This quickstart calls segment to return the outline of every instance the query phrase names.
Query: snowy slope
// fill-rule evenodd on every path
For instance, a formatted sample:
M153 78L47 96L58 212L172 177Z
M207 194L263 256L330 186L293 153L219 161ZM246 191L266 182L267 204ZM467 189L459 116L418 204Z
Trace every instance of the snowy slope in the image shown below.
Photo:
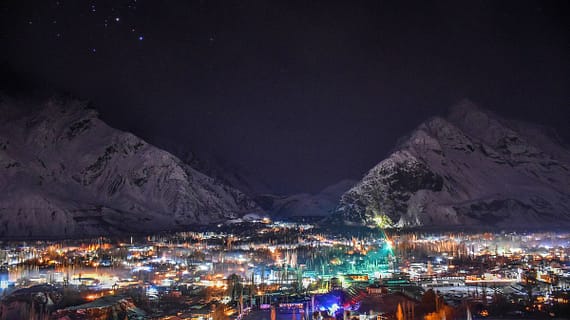
M189 151L187 147L178 145L173 145L167 142L161 142L156 144L167 150L197 170L222 183L233 187L252 197L259 194L266 194L271 193L271 189L268 184L253 173L246 169L242 166L231 163L224 159L205 153L197 153Z
M437 117L430 119L422 124L401 143L390 156L371 169L358 184L344 194L335 214L347 223L370 224L380 221L384 224L403 227L424 226L484 226L505 227L570 226L570 150L562 145L547 129L531 124L504 119L465 100L453 108L446 119Z
M214 223L246 213L260 210L254 202L237 190L217 182L185 164L174 156L147 143L134 135L111 128L99 119L95 111L85 108L84 103L63 99L52 99L40 108L30 108L4 98L0 105L0 206L0 237L68 237L139 231L143 232L173 228L185 225Z
M286 196L282 196L269 194L260 195L255 198L256 202L268 213L275 217L289 217L312 216L330 216L337 205L341 195L356 183L356 181L350 180L343 180L324 189L320 192L316 194L303 193Z

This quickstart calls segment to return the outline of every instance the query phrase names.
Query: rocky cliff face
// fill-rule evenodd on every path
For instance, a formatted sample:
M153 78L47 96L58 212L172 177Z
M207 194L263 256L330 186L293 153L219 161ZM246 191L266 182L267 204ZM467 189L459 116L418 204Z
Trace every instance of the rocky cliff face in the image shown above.
M422 226L525 227L570 225L570 151L547 129L531 124L504 119L467 101L463 101L452 109L447 118L435 117L423 123L399 144L391 155L370 170L358 184L344 194L336 211L336 216L349 223L407 227Z
M40 108L29 108L4 98L0 105L0 211L0 237L71 237L128 232L144 232L176 228L186 225L214 223L246 213L259 210L255 203L239 191L217 182L187 165L171 154L149 144L134 135L111 128L99 119L95 111L85 108L84 103L62 99L52 99Z

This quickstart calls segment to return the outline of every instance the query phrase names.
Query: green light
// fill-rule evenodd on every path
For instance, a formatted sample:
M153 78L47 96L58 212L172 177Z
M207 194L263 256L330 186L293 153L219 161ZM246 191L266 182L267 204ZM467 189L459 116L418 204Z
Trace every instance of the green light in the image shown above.
M393 223L391 219L386 215L380 214L381 215L376 215L373 219L373 220L377 227L381 228L382 229L389 228L393 226Z

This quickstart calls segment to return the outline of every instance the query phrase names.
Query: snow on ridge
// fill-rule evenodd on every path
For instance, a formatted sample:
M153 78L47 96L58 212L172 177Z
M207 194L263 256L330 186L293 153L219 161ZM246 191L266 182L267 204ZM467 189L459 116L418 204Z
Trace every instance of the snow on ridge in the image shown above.
M421 124L399 144L393 153L370 170L357 185L343 194L335 213L345 221L368 224L383 221L392 226L405 227L428 225L442 226L459 225L491 225L495 226L524 225L530 221L539 221L544 225L570 225L570 151L549 136L538 126L505 119L468 101L464 100L452 109L448 118L434 117Z
M97 113L76 100L51 99L41 107L27 112L14 111L11 116L0 120L0 237L69 237L124 232L137 232L176 228L186 225L213 223L260 210L254 202L237 190L222 184L190 167L171 154L149 144L132 134L111 128L97 117ZM16 107L4 99L0 108L5 111ZM45 228L56 222L64 227ZM21 221L15 227L12 221Z
M256 201L269 213L274 216L287 218L292 217L326 217L331 215L334 211L342 194L356 183L354 180L346 179L326 187L318 193L314 194L305 193L283 196L268 194L260 195L256 197Z

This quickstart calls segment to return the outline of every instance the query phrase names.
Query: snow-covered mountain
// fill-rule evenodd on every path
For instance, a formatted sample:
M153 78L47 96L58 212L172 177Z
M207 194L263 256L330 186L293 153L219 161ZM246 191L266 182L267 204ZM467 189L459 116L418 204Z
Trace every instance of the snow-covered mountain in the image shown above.
M539 226L552 227L570 226L570 151L546 128L532 124L505 119L466 100L453 107L447 118L435 117L423 123L399 144L389 157L372 168L356 186L344 193L334 214L348 223L389 225L403 227L426 226L504 227L530 228Z
M166 139L156 139L154 144L170 152L195 169L205 174L226 185L234 187L250 197L254 197L259 194L268 194L272 193L271 186L256 175L243 167L227 161L226 159L203 152L199 153L190 150L187 146L176 144Z
M255 197L256 202L268 213L275 217L291 217L312 216L316 217L320 216L324 217L329 216L333 213L340 199L341 195L357 182L353 180L343 180L326 188L316 194L303 193L286 196L282 196L270 194L259 195Z
M68 237L87 236L125 232L142 232L178 228L187 225L215 223L247 213L260 211L255 202L236 189L220 183L194 169L171 154L147 143L134 135L110 127L98 118L96 112L85 107L84 103L68 99L51 99L40 108L33 108L3 97L0 107L0 237Z

